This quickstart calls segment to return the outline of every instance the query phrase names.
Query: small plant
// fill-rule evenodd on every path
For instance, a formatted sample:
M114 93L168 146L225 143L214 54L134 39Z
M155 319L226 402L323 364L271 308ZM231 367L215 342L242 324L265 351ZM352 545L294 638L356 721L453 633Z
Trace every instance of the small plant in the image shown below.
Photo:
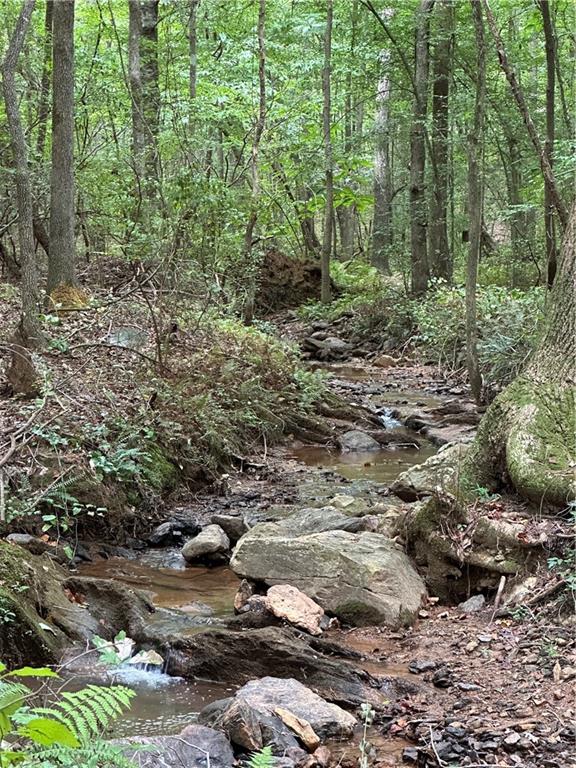
M368 741L368 731L374 720L375 712L371 705L367 703L362 703L360 710L363 726L363 731L362 738L359 745L360 758L359 761L359 768L368 768L372 761L375 755L374 746Z
M94 754L95 742L105 729L127 709L135 692L123 686L103 686L89 685L77 692L60 691L50 705L31 706L27 703L38 695L20 680L29 678L40 679L52 678L59 679L58 673L49 668L22 667L8 672L6 666L0 663L0 740L9 743L18 740L18 749L2 749L1 761L3 768L16 764L33 766L90 765L89 761L83 759L82 753ZM114 764L110 758L117 756L121 759L117 750L108 750L108 763L92 763L96 765Z
M478 499L480 501L484 502L497 501L501 499L501 494L492 493L485 487L481 486L477 486L472 490Z
M269 746L265 746L259 751L252 753L247 763L247 768L271 768L274 764L274 759L272 753L272 748Z

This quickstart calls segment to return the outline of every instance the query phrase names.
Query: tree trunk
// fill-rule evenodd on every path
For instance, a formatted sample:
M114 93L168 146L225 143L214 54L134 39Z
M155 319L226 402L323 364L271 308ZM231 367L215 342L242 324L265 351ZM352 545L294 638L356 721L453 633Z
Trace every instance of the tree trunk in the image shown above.
M467 267L466 286L466 357L468 374L471 391L477 403L481 403L482 379L479 368L477 344L477 315L476 300L478 267L481 250L483 211L483 170L482 166L484 121L486 92L484 28L481 5L475 0L471 0L477 50L477 63L475 109L472 128L468 137L468 208L470 219L469 227L470 239Z
M576 454L575 408L576 356L576 204L573 204L559 254L557 273L551 292L545 333L526 370L499 395L482 419L476 439L464 461L461 474L467 488L510 485L521 495L541 505L564 507L576 496L576 478L574 470L574 458Z
M260 142L265 128L266 108L266 59L265 36L266 0L259 0L257 29L258 45L259 104L258 114L255 125L251 156L251 207L244 237L244 253L246 261L247 279L247 294L243 310L243 320L249 326L253 322L256 288L257 266L252 255L253 235L258 216L258 207L260 195L259 154Z
M54 4L53 19L52 109L52 157L50 203L50 252L48 262L47 291L49 297L57 288L62 289L58 301L75 303L77 291L70 292L76 284L75 261L75 202L74 179L74 13L75 9L74 0L59 0ZM71 295L66 297L66 290Z
M159 0L141 0L140 5L141 32L140 41L141 105L143 124L143 133L144 173L145 181L144 185L145 195L148 200L153 200L157 197L159 178L159 162L157 140L158 136L160 113L160 100L158 50L158 14Z
M2 66L2 76L4 97L15 171L20 252L21 284L21 316L20 325L15 337L12 359L8 372L8 378L15 391L29 393L34 387L36 374L29 350L39 346L41 342L41 335L39 319L39 295L34 243L32 189L28 164L28 152L20 112L15 80L15 74L19 58L30 23L36 0L25 0L8 47Z
M323 137L325 161L325 202L324 225L321 258L321 301L328 304L331 300L331 289L330 266L332 247L333 225L333 209L334 193L331 127L331 63L333 12L333 0L326 0L326 24L324 38L324 62L322 82L323 102Z
M545 39L547 83L546 88L546 129L545 152L551 169L553 167L553 159L555 135L555 85L556 63L556 42L550 12L549 0L539 0L538 4L542 15ZM544 214L546 241L547 286L552 286L557 268L557 259L554 214L554 203L549 186L545 184Z
M430 265L432 274L451 282L452 278L452 262L448 239L448 179L449 121L449 98L451 73L454 18L454 9L453 0L439 0L437 7L438 18L437 22L436 43L433 61L432 130L432 155L434 174L434 183L431 200L430 243Z
M197 13L200 0L190 0L189 36L189 97L191 103L196 98L197 86ZM192 120L193 116L191 113L190 117Z
M566 227L568 219L568 212L560 194L552 168L545 149L542 145L525 100L523 92L517 77L509 62L505 47L498 29L495 18L489 6L488 0L482 0L486 13L486 17L493 37L496 44L500 65L509 83L512 93L524 122L531 141L538 155L545 186L563 227Z
M379 55L380 75L376 99L375 134L374 181L374 204L373 225L371 249L371 260L373 265L384 274L390 275L389 255L392 242L392 178L390 156L390 98L391 88L388 70L390 57L387 51L383 50Z
M53 18L54 0L46 0L44 27L44 39L43 62L38 109L38 128L36 148L37 162L42 163L44 156L49 110L50 80L50 66L52 51L52 26Z
M132 151L134 168L139 181L143 174L144 124L142 109L142 85L140 59L141 19L140 0L129 0L128 67L128 73L131 101L132 131Z
M410 142L410 194L412 293L417 296L425 293L428 287L429 271L427 252L427 217L425 187L426 129L425 123L427 112L429 60L429 39L430 15L434 5L434 0L421 0L418 11L416 33L416 53L414 83L414 103Z

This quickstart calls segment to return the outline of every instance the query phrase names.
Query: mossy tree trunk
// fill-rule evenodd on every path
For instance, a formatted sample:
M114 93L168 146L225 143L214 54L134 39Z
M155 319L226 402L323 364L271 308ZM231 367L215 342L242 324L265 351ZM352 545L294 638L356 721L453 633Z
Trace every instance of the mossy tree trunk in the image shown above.
M476 439L466 459L464 472L467 482L488 487L498 484L509 484L522 496L538 503L563 507L576 497L576 428L575 411L576 351L576 202L572 207L559 258L557 274L550 297L546 328L541 341L526 369L494 402L482 420Z

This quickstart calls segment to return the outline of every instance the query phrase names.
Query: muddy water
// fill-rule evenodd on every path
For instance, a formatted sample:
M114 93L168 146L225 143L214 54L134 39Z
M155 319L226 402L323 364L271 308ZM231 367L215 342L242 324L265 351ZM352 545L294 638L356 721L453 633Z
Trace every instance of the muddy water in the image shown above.
M115 579L136 588L142 589L150 592L155 605L161 608L175 608L192 616L211 616L215 618L223 618L232 614L234 597L238 587L238 579L231 569L224 567L211 568L197 567L187 567L184 560L177 550L152 550L140 558L133 560L113 557L109 559L97 561L81 566L80 575Z
M341 453L337 450L314 446L290 449L289 457L312 467L323 469L331 469L349 480L369 480L388 485L396 479L397 475L410 467L421 463L434 454L438 448L426 443L419 449L414 447L408 442L405 448L385 449L375 452L361 452Z

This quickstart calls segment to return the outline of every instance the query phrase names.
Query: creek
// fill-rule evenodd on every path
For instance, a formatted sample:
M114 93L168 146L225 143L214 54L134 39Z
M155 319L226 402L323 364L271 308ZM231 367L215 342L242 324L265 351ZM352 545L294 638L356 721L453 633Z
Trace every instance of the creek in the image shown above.
M81 575L113 579L149 592L157 609L152 619L167 633L171 631L195 633L220 624L233 615L233 604L239 581L229 567L187 567L178 549L162 548L136 553L134 557L111 557L82 565L79 569ZM309 492L311 500L316 489L312 478L326 476L326 469L343 477L351 494L362 493L366 486L377 488L388 486L400 472L425 460L436 452L437 447L410 432L395 418L393 408L400 404L434 408L442 399L417 391L380 391L371 377L364 376L356 369L347 370L340 367L336 374L343 382L367 387L370 400L380 410L383 428L391 431L402 430L400 443L372 453L341 453L334 449L317 446L289 446L283 451L288 464L306 468L312 479L300 487L300 503L304 505ZM122 682L138 692L131 710L116 727L126 736L178 733L185 725L195 720L200 710L212 701L232 695L234 690L224 684L206 680L191 681L169 676L158 669L121 668L115 672L89 660L87 668L76 669L67 682L67 688L74 689L90 682ZM386 739L374 734L380 752L397 761L389 763L401 765L401 753L406 744L402 739ZM358 663L373 674L401 677L407 676L407 669L386 666L384 662ZM343 757L358 749L357 743L339 745L336 752Z

